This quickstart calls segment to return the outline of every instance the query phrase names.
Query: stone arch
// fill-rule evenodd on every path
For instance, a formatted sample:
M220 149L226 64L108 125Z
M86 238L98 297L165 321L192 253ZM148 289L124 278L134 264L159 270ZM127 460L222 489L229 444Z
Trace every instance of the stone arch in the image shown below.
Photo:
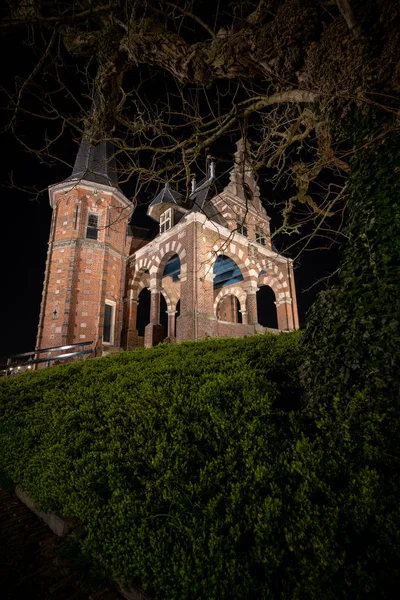
M223 255L229 257L237 264L244 278L244 282L248 282L257 277L258 273L251 261L246 255L245 251L236 243L231 242L225 246L222 244L214 244L214 245L208 256L208 263L209 268L206 267L206 273L212 276L214 265L219 255Z
M273 291L275 295L277 301L281 300L284 298L290 298L290 292L286 282L278 279L279 278L269 275L265 274L261 274L258 280L258 286L259 288L263 286L269 286Z
M216 306L215 315L217 318L219 320L236 323L243 323L242 317L241 306L238 296L232 293L230 294L226 294L222 296Z
M169 311L173 310L172 305L171 299L170 298L167 292L163 290L161 290L161 293L165 300L166 302L168 312Z
M215 298L214 303L214 316L217 316L217 309L220 302L225 296L233 295L237 297L240 305L240 310L243 311L246 309L246 298L247 294L243 289L234 285L230 285L232 286L227 286L221 289Z
M289 287L286 274L277 262L271 259L264 259L257 263L258 277L258 286L267 285L272 288L276 296L276 298L290 296Z
M152 277L156 277L157 281L160 282L166 265L169 259L175 254L179 257L180 263L180 280L182 281L186 280L187 268L186 250L180 242L176 241L171 241L163 244L159 249L157 253L152 260L152 264L150 268L150 273Z
M148 258L141 258L135 265L131 276L128 280L127 291L127 296L131 299L137 300L140 293L143 287L148 287L149 284L144 280L144 275L150 274L151 262Z
M282 265L270 260L265 259L258 264L261 270L258 282L258 287L269 286L273 291L275 295L275 301L277 317L278 329L283 330L288 330L295 328L294 324L295 320L293 312L293 300L290 286L289 285L286 271Z

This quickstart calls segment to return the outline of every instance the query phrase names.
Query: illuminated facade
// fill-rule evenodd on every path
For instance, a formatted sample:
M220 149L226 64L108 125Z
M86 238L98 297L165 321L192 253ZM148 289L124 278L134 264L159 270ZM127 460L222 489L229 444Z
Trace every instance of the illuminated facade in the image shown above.
M214 165L210 164L206 178L198 183L193 181L190 196L184 196L166 185L148 206L148 215L160 225L158 234L135 226L134 207L118 187L111 150L105 142L93 148L82 142L71 178L48 189L53 213L37 343L37 348L91 341L103 349L150 347L168 338L170 342L200 339L209 336L246 336L265 331L266 317L262 299L264 289L268 288L270 296L269 309L272 329L286 331L299 328L292 261L276 252L271 246L269 219L260 201L260 193L246 156L244 143L239 141L228 185L222 191L216 192Z

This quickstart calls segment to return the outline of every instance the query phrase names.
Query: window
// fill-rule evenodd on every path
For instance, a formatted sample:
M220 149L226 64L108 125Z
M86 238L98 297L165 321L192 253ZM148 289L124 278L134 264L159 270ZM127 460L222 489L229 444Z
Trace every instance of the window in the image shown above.
M96 240L98 239L98 216L94 214L89 214L88 217L87 227L86 234L86 238Z
M115 311L115 303L109 302L111 301L106 301L104 313L103 338L103 342L111 344L114 342L114 333Z
M260 227L256 227L256 242L264 246L266 245L266 236L264 230Z
M160 215L160 233L163 233L171 228L173 223L172 222L172 209L170 208Z
M244 183L243 188L246 201L252 201L253 197L253 193L248 183Z
M106 236L108 237L110 236L111 226L111 210L109 207L107 210L107 221L106 232Z
M238 220L237 225L237 232L247 237L248 233L247 225L243 222L245 221L239 222Z

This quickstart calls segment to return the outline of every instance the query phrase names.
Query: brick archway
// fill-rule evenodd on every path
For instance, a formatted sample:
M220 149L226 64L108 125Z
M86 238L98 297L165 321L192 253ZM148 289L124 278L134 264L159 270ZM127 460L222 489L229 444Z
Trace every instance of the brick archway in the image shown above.
M276 300L275 302L277 311L278 329L283 330L291 330L296 328L295 314L293 310L293 300L287 277L287 273L284 273L281 267L277 264L270 260L264 259L257 264L258 268L265 273L260 273L258 280L258 287L269 286L274 292Z
M158 282L161 282L162 276L166 265L169 259L175 254L179 257L180 263L180 280L182 281L186 280L187 268L186 250L180 242L176 241L166 243L160 247L156 255L152 257L152 264L149 269L151 277L155 277Z
M271 287L275 294L277 300L287 297L291 298L286 274L282 270L278 264L271 260L264 259L256 264L258 272L257 283L258 287L265 285Z
M216 297L215 297L213 309L214 311L214 316L217 316L217 310L219 304L223 298L230 295L234 295L238 299L240 306L240 310L245 312L246 306L246 297L247 295L245 291L239 287L233 284L233 285L226 286L220 290Z
M167 308L168 311L172 311L172 303L170 298L168 294L165 290L161 290L161 294L162 294L166 302Z
M213 268L218 256L227 256L233 260L241 271L243 278L245 284L258 277L258 273L251 261L246 255L246 254L242 248L236 244L231 243L225 247L221 248L222 245L214 244L212 251L209 252L208 262L206 268L206 278L213 279Z
M144 287L148 287L148 284L143 281L145 275L150 273L151 264L152 264L150 260L146 258L142 258L135 265L131 275L128 280L127 289L127 295L130 300L137 300L139 295L141 291Z

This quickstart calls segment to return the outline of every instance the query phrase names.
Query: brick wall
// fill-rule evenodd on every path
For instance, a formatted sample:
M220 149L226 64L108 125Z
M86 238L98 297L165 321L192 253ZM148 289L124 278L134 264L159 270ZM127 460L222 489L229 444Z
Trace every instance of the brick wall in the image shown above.
M78 185L66 193L62 190L54 193L53 200L53 218L49 241L49 245L37 341L37 347L41 348L87 341L101 342L103 327L105 301L115 303L115 344L120 345L120 332L122 324L122 300L125 281L126 255L130 242L126 235L129 211L117 205L118 201L110 191L96 192L95 188ZM98 216L98 240L86 239L88 213Z

